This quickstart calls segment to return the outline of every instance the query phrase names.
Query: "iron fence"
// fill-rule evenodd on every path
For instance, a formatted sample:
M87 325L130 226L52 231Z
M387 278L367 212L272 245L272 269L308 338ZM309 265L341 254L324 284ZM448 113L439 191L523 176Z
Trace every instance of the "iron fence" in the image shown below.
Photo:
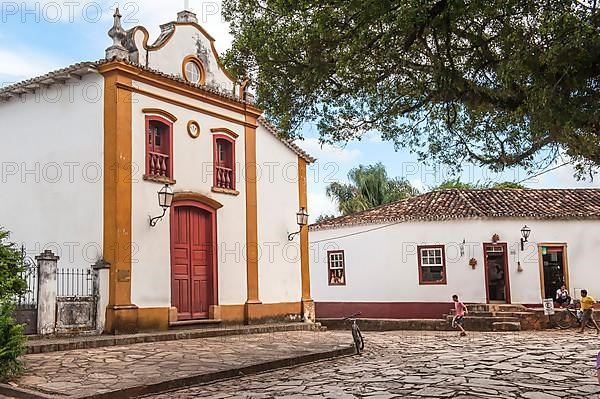
M34 259L28 256L25 247L21 245L21 251L19 261L19 265L21 270L19 273L20 277L26 282L27 286L26 292L19 296L14 296L14 301L16 305L15 312L15 318L17 323L25 325L24 333L28 335L36 334L37 330L37 313L39 290L39 269Z
M60 268L57 272L57 297L90 297L94 296L94 276L92 270L87 268Z
M25 247L21 246L21 255L19 260L21 268L19 273L20 277L26 281L27 285L27 291L22 295L15 297L15 302L18 308L23 309L34 309L37 307L38 297L38 280L39 278L37 265L33 259L27 256Z

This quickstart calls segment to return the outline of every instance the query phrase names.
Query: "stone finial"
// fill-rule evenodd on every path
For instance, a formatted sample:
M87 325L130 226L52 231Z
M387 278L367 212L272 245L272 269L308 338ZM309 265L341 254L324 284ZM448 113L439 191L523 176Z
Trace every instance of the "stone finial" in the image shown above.
M177 22L190 23L198 23L197 15L191 11L187 10L185 10L177 13Z
M117 8L114 15L113 14L114 20L113 25L108 32L108 36L113 39L113 45L106 49L106 59L112 59L123 60L128 59L129 54L127 50L123 45L123 42L126 36L126 32L123 28L121 24L121 20L122 16Z
M111 265L111 264L107 262L103 259L99 259L96 263L92 265L92 268L96 270L105 269L109 269Z
M58 261L60 258L54 254L51 250L45 250L39 255L34 258L38 261Z

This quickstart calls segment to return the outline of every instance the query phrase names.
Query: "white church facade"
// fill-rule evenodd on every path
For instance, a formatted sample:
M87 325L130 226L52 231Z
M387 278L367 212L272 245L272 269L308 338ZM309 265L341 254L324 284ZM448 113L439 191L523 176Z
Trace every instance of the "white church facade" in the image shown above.
M177 322L200 320L247 323L284 319L313 319L308 260L308 227L303 225L293 241L288 241L288 234L299 229L295 214L307 210L306 167L315 160L296 145L281 138L253 102L244 82L237 82L221 65L211 36L199 25L193 12L179 12L177 20L161 26L161 34L155 43L148 44L148 31L140 26L124 31L118 10L109 36L115 41L101 61L84 62L0 89L0 119L3 123L0 156L4 163L0 200L3 206L0 224L12 233L12 239L40 249L56 246L62 249L61 264L81 267L101 258L111 266L103 288L104 331L111 332L164 329ZM159 203L158 191L169 193L168 204Z

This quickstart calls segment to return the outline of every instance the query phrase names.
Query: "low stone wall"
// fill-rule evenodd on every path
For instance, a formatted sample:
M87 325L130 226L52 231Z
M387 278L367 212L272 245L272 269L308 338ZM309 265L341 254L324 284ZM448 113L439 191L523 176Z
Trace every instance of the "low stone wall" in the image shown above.
M540 311L543 319L548 320L544 323L547 328L553 328L557 327L557 320L561 320L563 318L570 317L564 309L555 309L555 314L549 318L548 316L544 316L543 310ZM594 318L596 322L600 324L600 310L596 309L594 312Z
M450 324L446 320L440 319L358 319L358 325L362 331L387 331L404 330L427 331L449 331L453 330ZM349 322L338 318L321 318L316 320L329 329L334 330L350 330L350 326Z
M366 319L404 319L408 320L423 319L440 319L450 312L454 307L453 303L449 302L315 302L315 312L318 318L328 319L341 318L360 312L362 317Z
M96 303L92 297L58 297L56 307L56 333L67 333L81 331L95 330L96 310Z
M405 330L409 331L413 330L420 331L453 331L451 324L451 317L449 316L445 319L374 319L368 318L362 319L358 319L359 328L363 331L388 331ZM511 313L513 320L521 323L521 330L541 330L558 328L556 323L560 318L569 317L564 309L555 309L555 315L549 317L545 315L543 309L530 309L527 313L523 312L516 315L516 313ZM494 330L494 322L503 321L492 317L466 317L464 326L467 330L476 331L490 331ZM316 320L329 329L334 330L350 330L350 323L340 318L320 318ZM600 311L596 311L594 317L600 325Z

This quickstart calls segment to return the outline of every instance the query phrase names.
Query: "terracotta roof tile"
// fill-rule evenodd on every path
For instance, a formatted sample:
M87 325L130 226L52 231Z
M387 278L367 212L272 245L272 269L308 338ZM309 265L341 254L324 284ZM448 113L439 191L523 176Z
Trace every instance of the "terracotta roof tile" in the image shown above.
M69 75L76 75L81 76L96 71L100 61L89 61L87 62L81 62L50 72L46 74L29 79L6 86L0 88L0 96L7 96L15 90L38 84L43 84L45 85L54 84L56 79L60 79Z
M472 190L450 189L434 191L414 197L353 214L339 217L311 225L310 230L316 230L346 226L422 220L430 221L471 218L519 218L548 219L600 219L600 189L494 189Z
M85 73L95 72L99 66L112 61L113 60L102 59L97 61L92 61L77 63L61 69L50 72L46 74L23 81L4 87L0 87L0 95L10 93L16 89L23 88L35 83L43 83L47 81L71 74L76 74L80 71L86 71ZM224 91L218 88L207 85L202 85L191 83L179 76L165 73L155 69L139 64L125 60L119 61L133 66L140 69L171 80L175 81L197 89L201 91L217 95L242 104L252 104L229 91Z

